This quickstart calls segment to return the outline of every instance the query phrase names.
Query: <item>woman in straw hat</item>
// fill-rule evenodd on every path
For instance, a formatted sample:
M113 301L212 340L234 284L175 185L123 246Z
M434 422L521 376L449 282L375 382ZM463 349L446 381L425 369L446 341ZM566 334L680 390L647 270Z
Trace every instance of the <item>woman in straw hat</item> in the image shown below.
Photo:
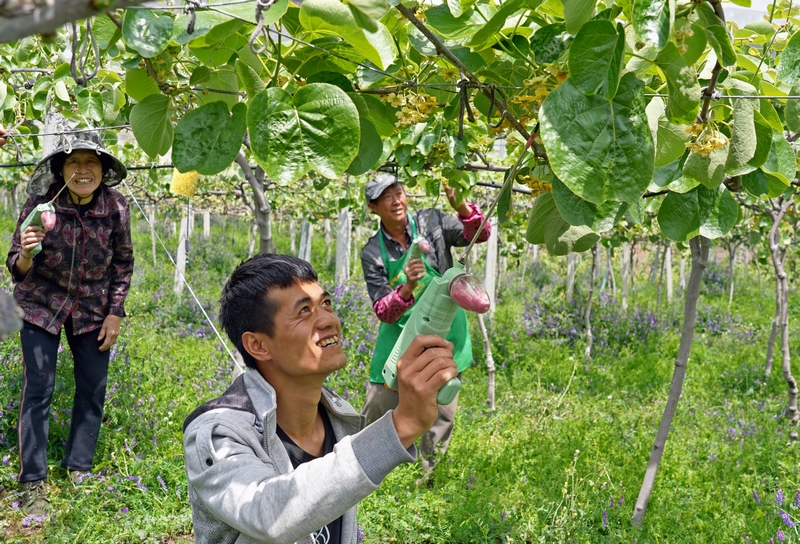
M14 298L25 313L21 339L24 368L18 430L20 461L19 479L23 491L22 506L28 514L42 516L49 510L45 487L50 406L55 383L56 363L62 327L73 355L75 390L70 429L62 465L76 484L91 469L101 424L111 347L117 342L133 268L133 259L129 208L123 196L113 187L128 174L123 163L105 149L96 133L78 131L71 140L63 139L61 144L38 163L28 183L29 197L22 210L7 258L7 266L15 283ZM55 213L45 211L38 226L19 227L38 206L50 202Z

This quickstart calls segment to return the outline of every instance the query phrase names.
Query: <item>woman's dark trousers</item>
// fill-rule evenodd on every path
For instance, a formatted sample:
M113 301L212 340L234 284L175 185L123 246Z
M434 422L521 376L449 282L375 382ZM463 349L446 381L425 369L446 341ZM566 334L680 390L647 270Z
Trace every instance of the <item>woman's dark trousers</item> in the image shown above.
M23 378L18 433L20 453L20 482L34 481L47 478L47 444L49 429L50 406L55 384L57 358L60 336L52 334L41 328L26 322L20 334L23 352ZM102 352L98 349L102 342L98 341L99 329L78 335L73 334L71 319L68 318L64 328L74 361L75 392L71 417L71 423L62 466L70 470L90 471L96 449L102 417L110 355L110 350Z

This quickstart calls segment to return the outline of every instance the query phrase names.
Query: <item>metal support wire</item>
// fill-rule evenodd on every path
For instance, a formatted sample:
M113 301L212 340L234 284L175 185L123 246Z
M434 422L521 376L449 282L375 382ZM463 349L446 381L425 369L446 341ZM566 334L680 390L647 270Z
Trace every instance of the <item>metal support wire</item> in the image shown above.
M195 301L216 335L239 371L243 373L246 369L242 367L228 347L226 343L203 307L191 286L183 274L178 269L177 264L166 247L162 239L150 222L146 214L127 183L123 178L122 182L128 190L130 196L140 211L146 222L158 240L170 261L181 276L181 279L186 286Z

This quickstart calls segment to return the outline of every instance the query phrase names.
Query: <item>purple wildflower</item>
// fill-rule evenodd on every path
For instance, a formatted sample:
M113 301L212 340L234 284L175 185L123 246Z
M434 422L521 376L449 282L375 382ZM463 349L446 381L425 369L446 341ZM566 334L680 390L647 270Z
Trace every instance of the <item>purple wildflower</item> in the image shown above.
M796 496L794 501L792 505L795 508L800 508L800 491L799 489L796 493Z
M124 514L128 513L129 510L128 507L122 507L120 511Z
M357 544L359 544L363 541L364 537L364 533L360 525L361 524L357 525Z
M504 509L501 514L501 521L505 522L505 521L507 517L507 513Z
M467 489L469 490L472 486L474 482L475 478L475 474L472 474L467 485Z
M753 497L756 503L759 504L761 503L760 498L756 490L754 488L753 493Z
M776 492L776 498L775 500L777 505L780 506L782 505L784 498L783 492L781 488L779 488Z
M9 455L5 455L2 459L2 465L5 466L9 466L10 462L10 457Z
M780 515L784 523L787 527L791 528L795 527L795 524L791 519L788 513L782 510L780 510Z
M20 505L20 502L18 501L14 501L12 504L12 510L18 510Z
M161 475L157 475L157 479L159 483L164 491L164 492L168 492L168 490L167 486L164 481Z
M608 526L608 517L607 512L605 509L603 512L603 522L602 526L603 528L607 528Z
M785 536L782 530L778 530L776 534L776 537L777 541L781 542L785 541Z

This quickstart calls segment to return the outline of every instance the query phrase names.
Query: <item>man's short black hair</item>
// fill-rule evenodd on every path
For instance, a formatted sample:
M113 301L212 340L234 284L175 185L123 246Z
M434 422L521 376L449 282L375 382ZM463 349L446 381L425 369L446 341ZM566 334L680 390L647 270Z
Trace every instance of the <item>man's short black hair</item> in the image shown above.
M278 305L269 298L268 294L271 289L277 288L282 289L297 284L317 282L318 277L313 267L307 261L287 255L279 254L259 254L238 265L223 289L220 301L219 319L228 336L240 353L246 365L251 368L255 368L256 362L243 347L242 337L245 332L261 332L272 337L275 331L274 318Z

